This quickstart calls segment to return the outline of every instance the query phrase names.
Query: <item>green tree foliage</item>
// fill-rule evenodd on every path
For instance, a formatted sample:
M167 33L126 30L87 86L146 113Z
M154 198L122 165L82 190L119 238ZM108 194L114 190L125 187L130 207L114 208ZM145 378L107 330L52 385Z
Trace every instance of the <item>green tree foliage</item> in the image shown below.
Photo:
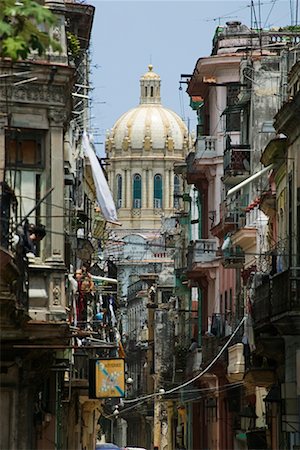
M60 46L57 41L51 39L47 30L50 26L55 24L56 18L49 9L33 0L0 0L0 57L8 57L13 60L22 59L26 59L30 52L34 50L41 56L51 46L53 50L60 51Z
M68 32L66 33L67 37L68 47L71 54L74 59L75 59L80 55L80 51L81 51L79 39L72 33L70 32Z

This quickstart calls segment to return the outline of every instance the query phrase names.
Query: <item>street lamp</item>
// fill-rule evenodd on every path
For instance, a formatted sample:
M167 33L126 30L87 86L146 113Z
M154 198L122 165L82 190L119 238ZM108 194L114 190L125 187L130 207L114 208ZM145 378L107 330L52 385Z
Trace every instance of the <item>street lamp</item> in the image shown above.
M115 418L116 420L119 416L119 412L118 405L115 405L114 410L112 414L113 416L111 420L111 441L113 444L114 428L114 424Z

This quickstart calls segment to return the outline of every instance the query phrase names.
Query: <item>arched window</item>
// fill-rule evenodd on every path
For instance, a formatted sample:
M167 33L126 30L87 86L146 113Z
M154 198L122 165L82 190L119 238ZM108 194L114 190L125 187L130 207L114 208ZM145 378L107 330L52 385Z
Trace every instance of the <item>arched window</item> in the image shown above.
M122 206L122 177L119 173L117 176L117 208L121 208Z
M142 196L141 198L142 193L141 182L141 177L139 174L135 174L133 178L133 208L141 208L141 204Z
M162 177L160 174L156 174L154 177L154 208L162 208Z
M145 97L147 97L147 87L145 87Z
M178 209L179 208L179 204L180 186L180 180L178 175L174 175L174 208Z
M151 86L150 91L150 96L153 97L154 93L153 86Z

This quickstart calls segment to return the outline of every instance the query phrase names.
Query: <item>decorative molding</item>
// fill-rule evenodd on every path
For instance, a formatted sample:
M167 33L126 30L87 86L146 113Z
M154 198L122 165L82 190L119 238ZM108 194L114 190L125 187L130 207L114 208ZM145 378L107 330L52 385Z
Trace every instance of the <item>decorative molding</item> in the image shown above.
M48 117L52 125L58 125L63 126L63 125L67 118L67 114L65 110L60 108L58 109L50 109L48 112Z
M60 282L61 282L60 278L54 278L53 283L54 283L53 292L53 305L60 305L61 303L61 293Z
M141 209L139 208L135 208L137 209L132 209L131 212L131 216L134 217L140 217L141 215Z
M58 86L50 85L52 86L32 84L31 82L30 86L25 85L18 87L0 87L0 101L5 101L6 99L13 102L39 103L43 103L47 105L56 104L60 105L65 106L67 98L66 97L66 89L62 86Z

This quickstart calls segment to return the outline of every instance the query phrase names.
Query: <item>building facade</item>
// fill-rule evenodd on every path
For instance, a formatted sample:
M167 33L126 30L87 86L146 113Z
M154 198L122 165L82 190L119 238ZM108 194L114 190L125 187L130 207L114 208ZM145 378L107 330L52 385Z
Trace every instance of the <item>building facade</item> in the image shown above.
M0 142L1 222L0 277L1 325L1 405L6 414L1 414L1 449L94 449L99 430L98 420L102 410L102 401L91 397L89 390L89 360L98 357L117 356L117 329L105 303L116 289L116 280L107 279L108 272L92 269L93 264L99 260L99 240L105 235L105 220L99 208L90 162L83 151L82 137L89 124L89 59L88 52L94 13L94 6L71 1L44 1L57 19L56 25L48 31L60 44L60 52L47 51L45 55L30 54L26 60L11 61L7 57L0 60L1 81L0 105L1 111Z

